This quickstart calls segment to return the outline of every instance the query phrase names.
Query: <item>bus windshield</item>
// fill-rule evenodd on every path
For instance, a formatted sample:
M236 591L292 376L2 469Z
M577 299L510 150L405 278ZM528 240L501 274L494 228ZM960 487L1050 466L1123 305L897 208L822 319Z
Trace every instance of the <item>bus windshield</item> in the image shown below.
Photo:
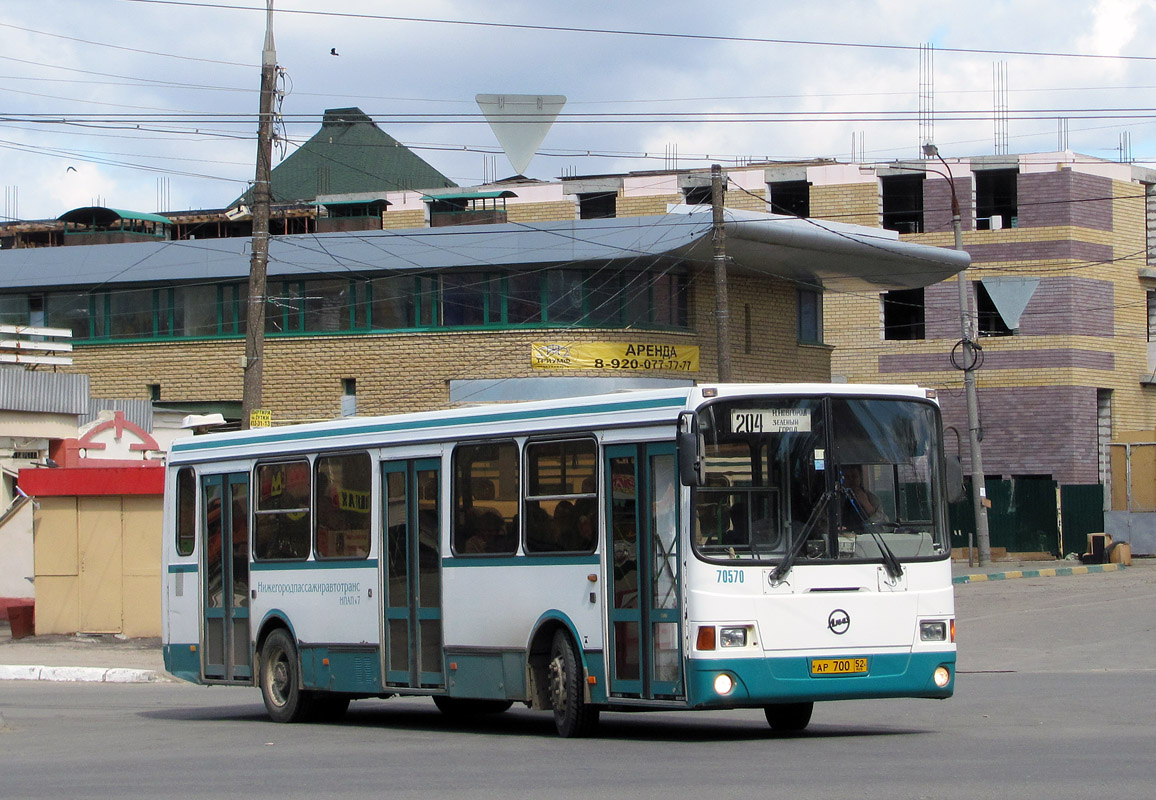
M693 538L697 552L708 560L754 560L768 563L849 560L883 562L891 573L901 560L945 557L949 551L942 496L938 409L931 403L916 400L830 396L758 398L716 402L698 411L702 445L703 482L693 490Z

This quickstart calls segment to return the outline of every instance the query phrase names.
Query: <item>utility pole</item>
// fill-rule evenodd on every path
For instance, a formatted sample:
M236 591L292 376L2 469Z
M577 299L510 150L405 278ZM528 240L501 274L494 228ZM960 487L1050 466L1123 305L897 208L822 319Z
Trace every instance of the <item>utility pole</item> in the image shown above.
M989 526L988 525L986 488L981 454L977 391L975 373L976 349L972 340L972 321L965 269L957 273L958 295L964 363L963 367L972 475L973 502L980 567L988 565L991 558ZM960 208L950 167L933 144L924 144L923 151L925 156L938 158L945 168L951 193L954 242L956 250L963 251Z
M255 178L253 192L251 259L248 289L246 339L243 375L242 429L251 428L253 412L261 408L267 272L271 194L270 185L272 150L273 114L276 74L276 54L273 36L273 0L267 0L267 21L262 60L259 122Z
M712 235L714 272L716 296L716 308L715 312L716 324L718 371L718 382L730 382L732 378L729 326L729 305L723 208L724 188L722 170L718 163L711 166L713 230Z

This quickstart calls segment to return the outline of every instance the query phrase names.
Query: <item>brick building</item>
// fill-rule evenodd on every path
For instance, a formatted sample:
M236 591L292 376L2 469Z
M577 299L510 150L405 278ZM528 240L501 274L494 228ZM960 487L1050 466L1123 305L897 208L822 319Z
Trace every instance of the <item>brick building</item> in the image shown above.
M717 379L710 209L652 217L510 223L278 236L270 244L264 403L277 423L443 407L449 404L584 393ZM74 346L72 370L90 375L94 396L147 397L163 408L237 418L241 391L248 239L211 239L0 251L0 269L6 277L0 301L8 322L72 329ZM821 289L909 289L940 280L967 262L961 254L904 242L884 231L736 211L727 213L733 375L750 381L821 381L829 379L831 348L822 342ZM553 347L611 353L600 360L549 361L534 354Z

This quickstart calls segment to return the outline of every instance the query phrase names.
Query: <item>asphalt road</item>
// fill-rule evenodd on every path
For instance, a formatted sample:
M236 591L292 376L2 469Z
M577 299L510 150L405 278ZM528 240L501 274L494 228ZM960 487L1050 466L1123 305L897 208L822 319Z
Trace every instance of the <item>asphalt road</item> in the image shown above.
M605 714L599 739L558 740L548 715L518 709L467 727L449 724L427 700L360 701L340 724L290 726L267 723L257 690L196 687L182 684L101 685L0 682L0 798L91 797L465 797L554 797L1061 798L1151 797L1156 721L1156 567L1094 575L957 586L961 658L956 697L946 701L854 701L818 705L808 732L795 738L771 734L760 712Z

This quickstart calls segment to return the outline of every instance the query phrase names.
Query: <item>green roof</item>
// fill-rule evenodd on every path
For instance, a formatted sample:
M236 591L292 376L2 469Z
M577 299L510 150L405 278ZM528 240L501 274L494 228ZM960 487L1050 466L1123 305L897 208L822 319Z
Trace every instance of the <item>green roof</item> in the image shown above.
M111 225L119 219L138 221L149 221L168 225L172 225L172 219L156 214L101 207L82 207L67 212L59 217L59 221L88 224Z
M453 187L457 185L395 139L377 127L370 117L358 108L326 109L321 129L302 146L272 170L271 179L273 203L314 202L317 196L365 192L381 192L402 189L424 190ZM252 204L252 188L231 204Z

